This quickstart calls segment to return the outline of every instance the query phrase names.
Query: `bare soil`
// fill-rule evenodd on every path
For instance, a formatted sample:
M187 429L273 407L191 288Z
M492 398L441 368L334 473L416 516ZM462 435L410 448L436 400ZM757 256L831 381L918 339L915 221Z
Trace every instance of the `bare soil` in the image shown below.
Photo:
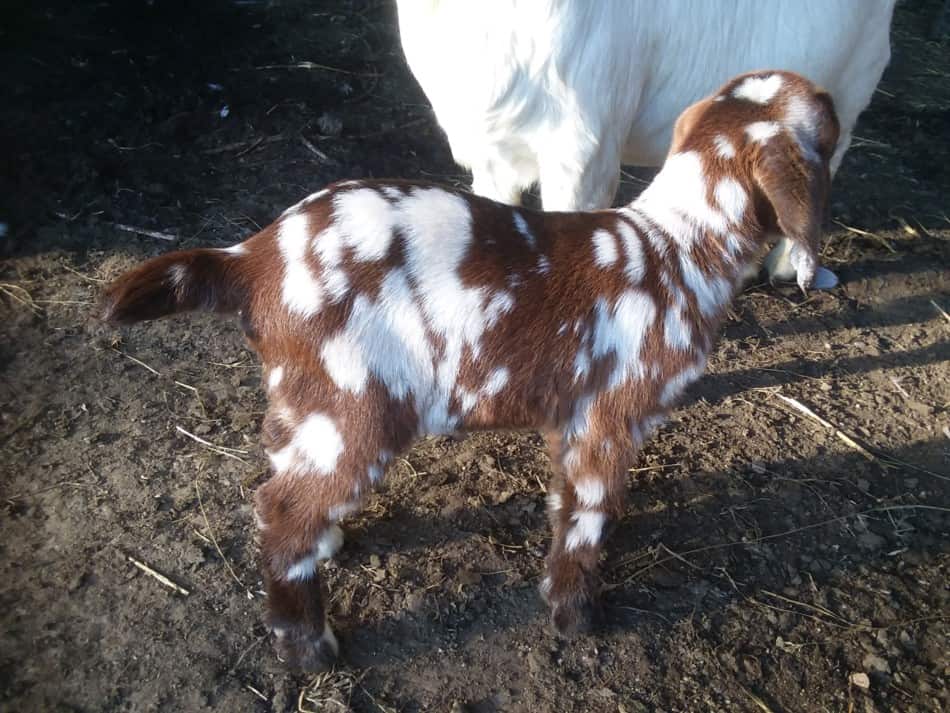
M592 636L568 643L553 636L536 589L548 536L543 507L549 465L537 435L490 433L423 441L396 465L364 514L347 525L347 547L326 571L344 659L333 676L290 675L274 657L265 631L249 497L267 473L257 438L263 407L258 365L234 323L197 315L114 332L88 319L103 282L139 260L178 246L227 245L246 237L304 195L335 179L389 176L466 183L398 49L394 3L345 0L18 2L0 9L0 220L8 224L0 270L0 709L7 711L610 711L882 712L948 710L950 406L950 50L931 36L940 1L901 2L897 10L891 66L838 176L825 261L843 277L842 287L804 299L790 289L758 286L740 295L706 377L643 454L629 482L629 507L604 556L606 626ZM133 558L190 592L182 595L136 567ZM648 172L631 172L624 192L635 193ZM228 451L227 457L181 433L179 428ZM781 397L807 405L825 425ZM173 236L173 243L121 226Z

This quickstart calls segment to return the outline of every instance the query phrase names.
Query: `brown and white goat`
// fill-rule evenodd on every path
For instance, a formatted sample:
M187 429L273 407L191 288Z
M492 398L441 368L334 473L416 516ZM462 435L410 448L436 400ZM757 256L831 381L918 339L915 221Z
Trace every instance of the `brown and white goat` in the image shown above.
M290 662L311 670L327 665L338 651L321 596L317 563L332 556L343 541L338 522L355 511L391 460L423 435L470 429L541 429L547 438L557 476L548 501L553 537L542 588L559 633L586 628L597 593L597 564L606 524L621 513L626 475L643 443L689 384L702 374L720 322L746 266L756 258L766 235L780 232L791 238L800 287L809 288L814 275L821 222L828 199L829 163L839 134L830 96L796 74L771 71L742 75L685 111L677 121L670 156L652 184L629 207L586 213L538 213L428 184L398 181L352 181L335 184L297 204L257 235L232 248L187 250L155 258L119 278L104 295L103 318L115 323L130 323L199 308L240 314L249 344L261 355L269 404L262 435L274 474L255 494L269 612L278 650Z

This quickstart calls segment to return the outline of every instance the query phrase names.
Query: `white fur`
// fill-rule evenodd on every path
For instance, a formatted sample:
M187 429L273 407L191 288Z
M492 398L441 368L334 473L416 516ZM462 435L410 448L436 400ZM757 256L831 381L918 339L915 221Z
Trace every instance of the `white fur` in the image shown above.
M675 121L683 108L708 95L727 78L759 68L774 67L799 73L828 90L834 100L842 131L831 169L835 172L848 146L856 119L868 103L890 57L889 28L895 0L799 0L791 3L754 0L665 0L598 0L591 2L561 0L493 0L488 4L464 0L397 0L401 41L410 66L446 132L456 161L472 169L474 192L502 201L517 202L521 190L540 180L545 210L607 208L613 196L621 163L658 167L667 153ZM766 100L778 90L774 78L747 82L739 92L753 100ZM720 146L720 155L728 158L729 149Z
M714 139L714 141L718 155L723 158L728 159L734 158L736 154L735 148L728 138L722 135L717 135Z
M276 473L296 472L302 474L315 473L321 475L329 475L334 471L337 460L343 451L343 438L332 419L321 413L311 413L298 425L289 444L277 452L267 452L273 468Z
M325 342L321 351L325 369L338 388L349 391L357 395L361 394L365 387L368 376L368 371L361 346L348 332L344 331Z
M337 522L357 512L360 508L360 503L357 501L352 501L331 507L328 512L328 517L332 522Z
M393 237L393 227L396 211L390 202L376 191L371 189L339 192L333 197L334 221L340 231L342 245L353 249L355 259L362 261L371 261L380 260L386 257Z
M640 236L630 225L623 221L619 221L617 228L622 240L626 254L625 272L629 280L635 284L640 282L646 274L646 263Z
M696 151L690 151L671 155L653 181L640 195L634 205L668 231L674 240L684 247L688 247L694 239L703 234L691 228L700 226L723 234L727 228L725 216L707 202L707 185L701 157Z
M782 127L779 123L768 121L758 121L749 124L745 128L745 132L751 141L759 143L765 143L781 131Z
M343 545L343 534L338 525L332 525L325 531L317 541L311 554L303 558L290 567L285 574L285 579L289 581L298 581L310 579L315 574L318 563L332 558Z
M343 531L339 526L334 524L327 528L317 541L314 550L314 554L318 561L331 559L341 548L344 540Z
M680 295L679 299L674 301L674 304L669 307L664 317L664 340L668 347L680 350L688 350L692 345L692 330L683 313L683 301Z
M509 378L509 370L503 366L495 369L490 373L482 387L481 391L483 395L490 397L494 396L502 390L507 383Z
M519 211L513 211L513 220L517 230L525 239L531 249L534 250L537 248L537 243L536 238L524 218Z
M562 499L560 493L554 492L550 492L547 497L547 506L550 511L555 512L560 511L562 507Z
M622 294L614 304L610 306L604 299L599 299L595 306L595 323L593 334L592 357L597 358L613 353L616 358L617 364L608 384L608 388L615 388L630 377L639 378L643 376L644 370L640 355L644 338L656 317L656 305L650 296L644 292L631 289Z
M714 194L721 210L727 219L734 224L740 221L746 209L748 202L748 197L744 189L734 178L724 178L719 181L715 187Z
M306 317L310 316L319 310L323 301L323 291L306 261L310 245L309 222L307 216L301 213L290 213L281 218L278 226L277 237L278 245L284 260L284 277L282 283L282 298L285 305L291 312Z
M180 264L173 264L168 269L169 278L173 286L177 288L181 287L188 279L188 269L186 265Z
M585 479L573 484L578 501L582 507L590 509L595 508L602 504L606 493L605 487L602 481L594 479Z
M343 450L343 439L333 420L321 413L314 413L307 416L299 426L293 438L293 445L298 451L307 469L325 475L331 474L335 468L337 459Z
M685 251L681 251L679 255L679 262L684 284L695 294L701 313L708 318L713 315L731 299L733 286L722 277L713 277L701 271L698 267L689 257Z
M269 370L267 380L268 390L273 390L277 388L283 380L284 374L284 366L276 366Z
M619 258L616 239L612 233L602 229L598 229L593 234L592 239L594 247L594 261L598 266L606 268L612 266Z
M499 291L493 295L486 308L486 326L490 327L494 326L500 317L507 313L513 308L515 303L513 295L509 292L503 291Z
M594 511L583 511L574 513L571 517L573 524L565 537L565 550L573 551L583 546L590 545L595 545L599 543L606 518L605 513Z
M767 104L777 93L780 89L783 83L782 77L774 74L764 77L749 77L733 90L733 96L740 99L744 99L759 104Z

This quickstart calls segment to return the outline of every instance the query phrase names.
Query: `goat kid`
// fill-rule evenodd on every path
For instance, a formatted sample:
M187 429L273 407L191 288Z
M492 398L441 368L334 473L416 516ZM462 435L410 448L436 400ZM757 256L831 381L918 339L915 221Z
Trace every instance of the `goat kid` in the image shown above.
M540 429L547 438L556 474L548 504L553 537L542 588L559 633L586 629L595 610L598 560L606 525L621 514L626 474L641 447L690 383L701 376L724 311L767 235L779 229L793 241L792 258L802 290L812 283L838 125L830 97L796 74L773 71L742 75L680 115L668 160L651 185L629 207L586 213L544 213L525 210L430 184L396 181L339 182L303 200L255 236L231 248L188 250L154 258L116 280L103 296L102 316L112 323L132 323L197 308L240 314L248 341L262 359L269 405L261 431L274 474L255 494L270 624L281 657L311 671L328 665L338 651L321 592L317 563L332 557L343 541L339 522L359 509L362 498L382 478L387 464L422 435L473 429Z

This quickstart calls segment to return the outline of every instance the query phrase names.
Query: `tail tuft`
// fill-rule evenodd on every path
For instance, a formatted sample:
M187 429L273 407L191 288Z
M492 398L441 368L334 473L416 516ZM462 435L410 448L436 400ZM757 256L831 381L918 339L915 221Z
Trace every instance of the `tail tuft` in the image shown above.
M209 310L225 313L236 312L244 306L248 297L243 277L242 261L239 256L217 249L196 249L171 253L149 260L121 276L107 288L100 301L99 315L104 321L115 324L129 324L158 318L180 312L194 310Z

